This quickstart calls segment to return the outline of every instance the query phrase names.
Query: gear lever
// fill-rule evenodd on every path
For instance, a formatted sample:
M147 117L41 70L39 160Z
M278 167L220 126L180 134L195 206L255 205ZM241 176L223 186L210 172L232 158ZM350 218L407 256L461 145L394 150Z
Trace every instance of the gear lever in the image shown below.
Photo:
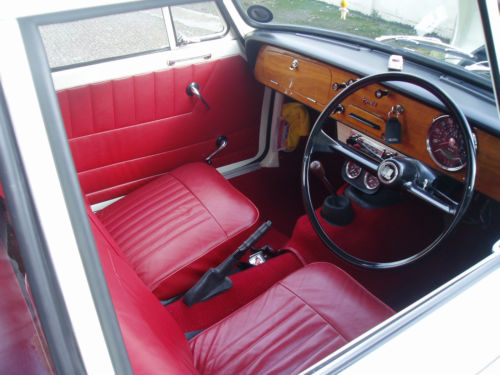
M315 160L310 163L310 171L317 177L321 180L331 195L336 195L335 189L334 188L327 178L325 170L321 162L316 160Z
M311 162L309 167L311 172L321 180L330 193L330 195L325 198L320 213L325 221L333 225L344 226L350 223L354 217L354 212L350 200L343 195L337 195L333 186L329 181L326 176L325 170L321 162L316 160Z

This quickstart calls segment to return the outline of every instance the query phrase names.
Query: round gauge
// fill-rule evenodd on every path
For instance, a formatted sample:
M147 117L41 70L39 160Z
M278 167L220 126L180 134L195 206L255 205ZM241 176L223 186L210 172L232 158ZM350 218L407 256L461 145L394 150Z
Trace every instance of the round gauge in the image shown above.
M362 171L362 167L361 167L357 164L351 161L348 161L346 164L345 171L348 178L353 180L360 176L360 175Z
M464 141L462 135L457 126L453 118L448 115L443 115L434 119L429 129L427 136L427 148L430 155L434 162L440 167L448 171L457 171L463 168L466 162L466 153Z
M366 172L363 179L363 182L366 188L370 190L374 190L378 188L380 185L380 180L374 175L368 172Z

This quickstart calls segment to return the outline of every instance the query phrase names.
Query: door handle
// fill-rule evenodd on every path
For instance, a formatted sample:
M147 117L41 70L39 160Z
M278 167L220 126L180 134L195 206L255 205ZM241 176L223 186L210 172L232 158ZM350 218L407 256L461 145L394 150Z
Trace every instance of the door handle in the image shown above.
M200 92L200 87L198 83L196 82L192 82L187 86L186 91L186 93L190 96L197 96L202 103L206 106L207 110L210 110L210 107L206 101L205 101Z

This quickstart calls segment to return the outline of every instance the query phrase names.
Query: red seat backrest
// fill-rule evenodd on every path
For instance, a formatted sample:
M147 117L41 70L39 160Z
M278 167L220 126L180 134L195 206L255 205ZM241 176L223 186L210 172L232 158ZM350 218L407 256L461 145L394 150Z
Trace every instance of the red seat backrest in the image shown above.
M91 210L87 208L89 218L111 297L132 367L135 374L199 374L194 366L193 357L187 341L179 326L159 301L138 277L121 253L114 241L95 215Z

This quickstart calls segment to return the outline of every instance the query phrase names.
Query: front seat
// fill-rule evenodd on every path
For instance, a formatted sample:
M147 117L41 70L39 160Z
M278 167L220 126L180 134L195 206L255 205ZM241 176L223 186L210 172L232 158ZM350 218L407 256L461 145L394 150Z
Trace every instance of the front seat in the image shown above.
M169 172L136 190L97 213L98 217L116 242L132 267L148 287L159 299L167 299L184 292L197 282L206 270L217 265L239 246L255 229L260 214L254 204L228 182L215 168L201 162L186 164Z
M89 209L89 218L112 300L133 371L138 374L294 374L303 370L393 314L392 310L372 295L342 270L329 263L310 264L291 274L254 300L188 341L178 325L160 302L137 276L106 229Z

